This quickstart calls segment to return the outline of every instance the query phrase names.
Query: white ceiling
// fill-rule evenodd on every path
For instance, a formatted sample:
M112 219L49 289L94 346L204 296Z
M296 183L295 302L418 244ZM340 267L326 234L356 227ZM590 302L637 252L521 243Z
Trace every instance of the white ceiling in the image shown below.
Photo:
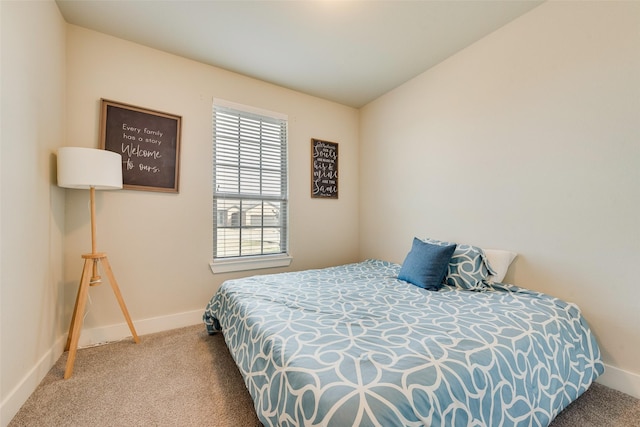
M56 0L62 14L67 22L292 89L354 107L360 107L424 71L540 4L539 0L413 0L313 0L286 1L158 0Z

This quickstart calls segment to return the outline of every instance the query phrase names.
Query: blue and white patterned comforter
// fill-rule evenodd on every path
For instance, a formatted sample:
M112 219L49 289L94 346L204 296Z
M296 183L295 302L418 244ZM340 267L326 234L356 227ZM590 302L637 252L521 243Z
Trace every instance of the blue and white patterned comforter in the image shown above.
M257 415L266 426L547 426L560 411L584 392L604 370L597 344L577 306L547 295L505 284L495 284L483 292L466 291L446 286L438 292L428 291L396 279L400 266L386 261L370 260L364 262L317 270L257 276L225 282L207 305L204 320L209 333L221 331L253 399Z

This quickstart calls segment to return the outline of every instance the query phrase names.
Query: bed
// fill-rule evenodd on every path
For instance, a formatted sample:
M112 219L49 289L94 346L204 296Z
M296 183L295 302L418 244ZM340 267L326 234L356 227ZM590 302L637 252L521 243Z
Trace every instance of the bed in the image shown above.
M256 276L226 281L208 303L203 318L208 332L212 334L221 332L250 392L259 419L266 426L547 426L561 410L583 393L604 370L596 340L577 306L547 295L508 284L484 282L481 290L444 285L434 291L398 279L403 266L389 261L372 260L321 269Z

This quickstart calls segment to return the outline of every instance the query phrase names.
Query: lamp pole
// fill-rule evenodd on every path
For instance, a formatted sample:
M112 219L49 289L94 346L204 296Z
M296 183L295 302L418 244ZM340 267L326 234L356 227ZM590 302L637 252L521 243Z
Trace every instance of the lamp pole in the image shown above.
M97 252L96 234L95 205L95 187L91 185L90 190L90 203L91 225L91 234L92 250L91 254L96 256ZM92 276L90 280L90 285L93 286L101 284L101 278L98 273L98 258L94 258L93 263Z

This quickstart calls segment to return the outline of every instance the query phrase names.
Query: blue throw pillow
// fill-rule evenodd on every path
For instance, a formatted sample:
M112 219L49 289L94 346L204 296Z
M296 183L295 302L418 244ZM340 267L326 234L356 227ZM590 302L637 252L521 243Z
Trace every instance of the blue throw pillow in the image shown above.
M417 238L414 238L412 248L405 259L398 275L398 279L406 281L424 289L433 290L437 290L442 287L444 278L452 255L456 248L455 244L444 246L427 243Z

